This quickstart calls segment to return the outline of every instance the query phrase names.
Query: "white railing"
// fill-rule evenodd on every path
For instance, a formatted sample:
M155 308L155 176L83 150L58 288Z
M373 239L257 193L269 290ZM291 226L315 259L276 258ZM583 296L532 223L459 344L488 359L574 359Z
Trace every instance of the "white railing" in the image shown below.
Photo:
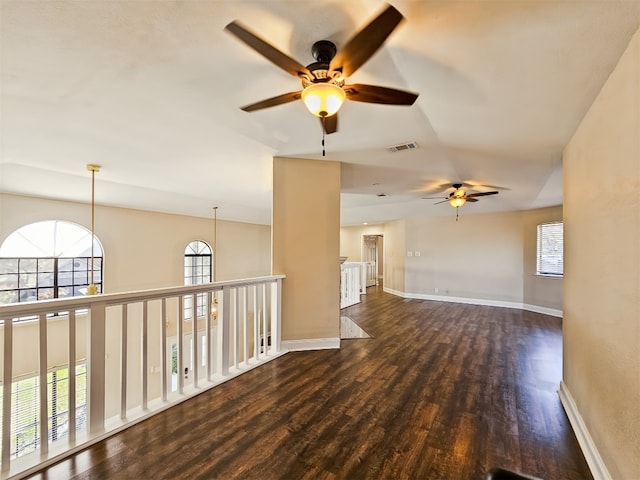
M340 298L340 309L359 303L360 301L360 296L362 288L362 271L361 264L357 262L346 262L341 265L341 276L340 287L341 291Z
M1 436L0 478L20 478L188 398L285 353L280 347L281 293L282 275L118 294L109 294L0 306L0 327L2 351ZM32 452L24 455L17 453L17 415L21 400L15 392L16 382L30 375L38 382L33 405L37 411ZM58 418L51 412L59 409L51 404L66 397L65 406L69 412L65 432L51 435L51 423L58 425ZM66 384L56 384L55 396L51 392L51 373L62 365L69 369ZM86 363L86 392L76 380L76 366ZM201 313L194 322L190 313L186 318L185 311L195 312ZM76 405L79 401L86 402L86 413ZM185 309L185 297L191 297L190 308Z

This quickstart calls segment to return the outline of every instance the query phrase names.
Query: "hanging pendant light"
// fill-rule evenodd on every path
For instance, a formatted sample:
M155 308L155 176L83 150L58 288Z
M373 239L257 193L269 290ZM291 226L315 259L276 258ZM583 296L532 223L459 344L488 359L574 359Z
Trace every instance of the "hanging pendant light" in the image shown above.
M90 171L92 176L91 191L91 250L90 269L91 279L86 291L86 295L96 295L98 292L97 286L93 283L94 279L94 254L95 232L95 173L100 171L100 166L95 164L87 164L86 169Z

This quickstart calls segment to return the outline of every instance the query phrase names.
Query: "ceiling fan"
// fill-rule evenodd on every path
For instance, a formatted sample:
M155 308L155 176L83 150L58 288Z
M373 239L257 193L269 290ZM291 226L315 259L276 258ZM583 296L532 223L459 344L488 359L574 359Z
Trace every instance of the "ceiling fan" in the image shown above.
M404 18L400 12L390 4L384 10L351 38L339 51L333 42L326 40L317 41L312 47L312 54L316 61L306 67L257 36L236 21L229 23L224 29L285 71L301 80L303 89L269 98L240 108L248 112L270 107L302 99L310 112L320 118L325 133L329 134L337 131L337 113L345 99L362 102L395 105L413 105L418 95L410 92L386 87L362 84L345 84L346 79L368 60L382 45L395 28Z
M423 199L443 199L435 204L447 202L452 206L456 208L456 222L458 219L458 209L463 206L467 202L476 202L478 201L477 197L499 194L499 191L494 191L471 193L467 193L464 189L462 183L452 184L453 190L447 197L423 197Z

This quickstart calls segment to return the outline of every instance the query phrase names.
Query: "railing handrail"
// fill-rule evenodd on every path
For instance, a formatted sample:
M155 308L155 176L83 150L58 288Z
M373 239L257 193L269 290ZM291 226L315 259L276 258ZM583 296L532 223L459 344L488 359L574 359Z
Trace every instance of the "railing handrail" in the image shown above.
M118 293L111 293L88 296L82 296L25 302L5 305L0 305L0 320L23 317L30 315L36 315L53 311L64 311L72 309L89 309L92 304L99 303L110 305L119 305L125 303L133 303L187 294L191 294L218 290L222 291L224 287L232 287L257 284L284 279L286 275L268 275L270 276L255 277L190 285L160 288Z

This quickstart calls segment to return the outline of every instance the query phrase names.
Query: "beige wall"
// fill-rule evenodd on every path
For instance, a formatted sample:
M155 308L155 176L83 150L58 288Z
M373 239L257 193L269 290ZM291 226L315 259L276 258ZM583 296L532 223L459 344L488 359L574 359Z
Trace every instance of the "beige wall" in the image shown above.
M572 396L579 412L612 478L624 480L640 479L640 168L640 34L639 30L564 151L565 278L564 283L564 382Z
M487 214L463 214L456 222L453 208L451 217L437 217L407 221L406 250L412 252L412 257L406 256L406 281L405 289L406 293L459 297L496 301L521 302L523 277L522 272L523 259L522 212Z
M405 292L405 266L406 244L406 221L402 220L385 224L384 237L384 289L400 293Z
M562 206L534 210L523 212L523 263L523 304L528 305L549 308L556 310L562 310L563 278L542 277L536 275L537 267L537 228L538 224L562 221L563 217Z
M537 210L483 214L466 214L456 223L455 216L415 219L387 224L384 231L385 253L385 288L409 295L465 298L495 302L508 302L557 311L562 310L562 279L536 276L536 228L539 223L562 220L562 207L552 207ZM343 229L342 239L348 235L347 229ZM360 227L353 227L351 231L358 232Z
M340 219L340 164L336 162L306 160L280 157L274 159L272 238L273 249L272 258L274 274L286 274L282 290L282 337L284 341L328 338L339 339L340 243L339 223Z
M347 262L362 262L362 255L363 235L384 235L385 225L364 225L362 226L358 226L342 227L340 230L340 256L348 256Z
M192 240L202 240L212 245L214 233L213 212L210 219L96 205L96 236L104 248L105 268L105 292L109 293L183 285L183 257L185 248ZM218 220L217 280L226 280L268 275L270 271L270 226L232 222ZM11 233L20 227L37 221L57 219L73 222L90 229L90 206L86 204L56 201L31 197L0 194L0 243ZM222 216L224 212L220 208L217 216Z

